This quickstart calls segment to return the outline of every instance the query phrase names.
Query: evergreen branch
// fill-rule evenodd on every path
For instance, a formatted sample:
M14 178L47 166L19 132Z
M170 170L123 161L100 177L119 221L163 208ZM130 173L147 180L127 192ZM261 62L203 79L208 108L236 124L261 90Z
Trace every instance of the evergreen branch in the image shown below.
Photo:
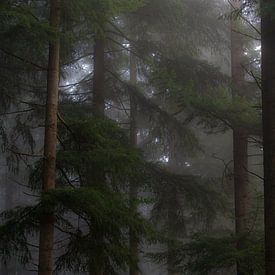
M62 167L57 164L58 165L56 165L59 171L60 171L67 182L71 187L75 188L75 187L71 182L66 173L63 169Z
M41 70L45 71L48 69L46 68L34 63L33 62L19 56L9 52L9 51L6 50L2 48L0 48L0 51L4 52L5 54L15 58L25 63L27 63Z
M261 38L258 38L253 36L239 31L232 29L232 31L239 34L247 37L257 41L261 41Z
M260 30L255 27L252 23L239 12L238 14L242 20L243 19L253 30L255 30L260 36L261 34ZM235 12L236 10L237 12L237 10L231 2L232 1L228 0L228 2Z
M92 73L91 73L87 75L80 80L80 81L73 83L65 85L59 85L59 88L70 88L74 86L76 86L82 83L84 83L90 81L90 79L87 79L88 77L92 75Z
M256 173L253 172L248 170L247 167L243 167L246 171L247 172L252 175L253 175L258 178L262 180L263 181L264 181L264 177L261 176Z
M12 152L13 153L17 155L31 157L36 157L41 158L44 156L42 155L33 154L20 152L14 150L10 148L7 148L7 150Z
M118 34L122 37L129 41L130 43L134 41L131 39L117 27L112 21L108 21L109 24L117 31L119 32L114 34Z
M24 101L26 100L19 99L16 97L14 97L2 91L1 92L6 96L20 103L22 103L30 106L34 106L41 107L45 108L45 105L44 104L40 104L31 102Z
M262 90L261 79L261 78L256 77L254 73L252 73L254 72L250 70L250 71L244 66L241 64L242 68L246 71L246 73L250 75L254 80L259 89Z
M71 134L75 141L77 142L77 139L74 132L70 127L61 116L61 115L58 111L57 116L60 121L66 128Z
M32 111L34 111L33 107L32 109L29 109L17 111L4 113L0 114L0 116L11 115L15 114L24 113Z
M226 179L227 171L231 171L229 169L229 165L234 161L232 160L227 161L229 162L225 162L225 160L216 156L216 154L212 154L212 157L215 159L222 161L224 166L222 177L222 183L224 183L224 182L225 177Z
M107 38L122 48L128 52L130 52L134 54L135 56L142 60L146 62L145 58L140 55L135 51L132 50L131 47L128 48L122 45L121 43L110 37Z
M94 55L94 52L89 52L91 53L88 53L77 58L71 60L63 64L63 66L66 66L74 63L79 61L80 60L87 57Z

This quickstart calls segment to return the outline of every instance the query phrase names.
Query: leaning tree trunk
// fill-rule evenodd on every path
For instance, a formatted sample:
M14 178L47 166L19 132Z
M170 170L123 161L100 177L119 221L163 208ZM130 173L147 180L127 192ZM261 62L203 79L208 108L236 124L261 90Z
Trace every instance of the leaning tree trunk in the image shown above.
M275 21L274 14L269 14L268 9L262 7L262 23L261 27L262 41L262 91L263 137L264 159L264 194L265 228L265 250L266 272L267 275L271 275L275 274L275 194ZM275 1L273 0L262 0L262 6L272 4L274 7Z
M238 236L237 248L240 249L244 248L245 244L242 240L247 230L247 222L249 207L249 195L248 164L248 156L247 152L248 144L247 134L244 128L233 125L233 151L234 173L234 188L235 210L235 231L237 238ZM238 101L240 97L245 97L244 84L244 79L245 73L242 67L243 53L243 44L241 35L235 32L237 31L239 22L235 20L231 20L231 61L232 83L232 91L233 103ZM240 263L237 263L237 274L240 275L244 274ZM235 8L240 8L242 1L238 0L233 3Z
M131 92L130 95L130 142L133 147L137 147L137 106L135 98ZM136 85L137 81L137 66L135 54L131 51L130 54L130 81L132 85ZM138 239L136 235L133 231L130 230L130 250L131 254L136 261L138 262L138 243L139 243ZM137 189L135 182L130 182L130 207L135 210L136 210L136 202L138 190ZM134 266L131 265L129 269L129 275L138 275L138 265L134 265Z
M59 74L59 63L60 43L59 38L55 38L50 42L49 49L48 71L47 78L47 91L46 112L45 127L44 150L44 159L43 182L42 190L45 192L55 188L56 174L56 154L57 132L57 120L58 98ZM41 216L40 229L39 262L38 271L38 275L53 275L53 258L54 236L54 213L48 213ZM50 0L50 26L58 32L60 24L60 0Z

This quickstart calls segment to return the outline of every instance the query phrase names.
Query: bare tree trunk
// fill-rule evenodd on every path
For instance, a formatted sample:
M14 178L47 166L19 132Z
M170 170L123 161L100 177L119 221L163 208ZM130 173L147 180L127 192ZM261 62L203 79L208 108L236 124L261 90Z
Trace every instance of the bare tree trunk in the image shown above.
M94 69L93 90L93 110L95 117L104 117L105 105L105 95L104 91L105 81L105 64L104 60L105 60L104 56L105 40L103 36L97 33L95 41L94 54Z
M137 106L136 101L134 96L130 93L130 142L133 147L137 146ZM135 85L137 82L137 66L136 59L135 55L131 52L130 53L130 80L131 84ZM139 241L135 233L130 230L130 251L132 256L138 261L138 245ZM130 202L132 209L136 209L136 205L135 201L137 198L138 191L136 186L134 182L130 182ZM137 275L139 274L138 267L139 266L130 266L129 271L129 275Z
M264 5L275 4L275 0L262 0L262 23L261 27L262 41L262 87L263 121L263 137L264 159L264 197L265 219L265 248L266 274L271 275L275 274L275 194L275 24L274 13L270 14Z
M233 150L234 172L234 188L235 210L235 232L239 240L237 244L237 248L240 249L244 248L245 244L242 240L248 228L247 224L249 207L249 193L248 164L248 155L247 153L248 143L246 130L235 126L233 129ZM233 102L239 100L239 97L245 97L244 82L245 73L242 67L243 55L243 47L242 36L236 32L239 21L235 20L231 20L231 61L232 83L232 90ZM243 275L244 273L240 263L237 263L237 275ZM236 9L240 9L242 1L238 0L233 2L233 4Z
M60 43L59 38L56 38L50 42L49 49L48 74L47 77L47 91L46 114L44 149L44 156L43 191L43 193L55 188L56 172L56 151L57 129L58 90L59 80L59 65ZM54 213L48 213L41 218L40 229L39 261L38 274L41 275L53 275L53 257L54 235ZM50 0L50 26L58 31L60 23L60 0Z

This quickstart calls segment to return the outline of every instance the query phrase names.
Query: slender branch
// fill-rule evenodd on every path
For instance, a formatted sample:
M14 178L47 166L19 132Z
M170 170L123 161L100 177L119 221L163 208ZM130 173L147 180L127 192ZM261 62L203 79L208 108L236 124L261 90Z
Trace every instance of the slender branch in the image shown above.
M261 176L253 172L248 170L247 167L243 166L243 167L246 171L247 172L252 175L253 175L258 178L262 180L263 180L265 179Z
M63 169L64 168L62 168L58 165L57 164L57 169L61 172L67 182L71 187L75 188L75 187L71 182L66 173Z
M262 90L262 89L261 82L260 84L261 79L256 77L253 72L253 71L250 70L250 71L244 66L241 64L242 68L246 71L245 72L251 76L252 76L252 77L254 80L259 89Z
M261 35L261 34L260 30L255 27L251 22L240 13L239 14L240 18L241 18L253 29L260 35ZM235 10L233 11L237 11L237 10L231 2L232 1L228 0L229 5Z
M5 113L0 114L0 116L11 115L16 114L29 112L35 110L33 108L31 109L29 109L17 111Z
M46 68L34 63L33 62L19 56L9 52L6 50L2 48L0 48L0 52L1 51L7 55L11 56L25 63L27 63L39 69L44 71L48 69Z
M7 148L7 150L12 152L13 153L17 155L31 157L35 157L42 158L43 156L44 155L32 154L28 153L18 152L10 148Z
M232 29L232 31L241 35L245 36L254 40L261 41L261 38L258 38L253 36L239 31Z

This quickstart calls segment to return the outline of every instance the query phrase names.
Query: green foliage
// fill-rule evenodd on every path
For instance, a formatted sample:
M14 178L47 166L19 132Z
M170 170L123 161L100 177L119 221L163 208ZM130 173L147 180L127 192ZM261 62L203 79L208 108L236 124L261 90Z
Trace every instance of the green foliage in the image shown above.
M143 5L143 0L91 0L93 1L87 0L75 1L72 0L68 1L62 1L62 5L64 12L65 17L66 15L66 20L70 20L87 26L95 33L99 33L103 34L104 27L109 20L112 20L112 17L118 16L122 13L132 11Z
M65 253L58 257L57 262L57 269L59 270L64 268L76 271L86 271L90 268L96 269L103 266L108 274L116 274L117 269L126 268L126 264L135 264L128 248L128 230L129 228L139 236L151 234L152 230L148 223L129 204L128 200L124 196L106 189L97 189L89 187L90 188L65 188L53 190L43 194L41 200L36 206L19 208L2 213L1 239L0 237L1 258L6 261L13 255L19 257L22 263L25 264L29 262L31 258L28 242L29 236L37 231L40 219L47 213L54 213L56 222L56 229L69 238L68 241L64 241L62 245L66 246ZM73 223L73 217L78 217L78 224Z
M149 77L153 85L159 88L159 92L165 93L165 91L167 95L173 95L174 97L189 83L193 83L193 91L199 94L204 94L212 88L227 84L230 79L219 71L221 70L205 61L199 60L193 57L191 57L185 54L180 55L175 58L166 58L164 57L153 64L151 74Z
M208 272L223 269L230 268L234 266L237 261L239 263L244 274L251 274L252 270L256 274L264 274L264 251L262 237L261 235L257 236L246 235L239 238L233 236L217 237L194 236L191 241L176 248L174 252L175 258L175 264L180 272L189 272L186 274L207 274ZM237 249L237 243L241 241L245 244L245 248Z
M45 14L41 14L41 9L45 3L43 4L36 4L35 1L31 1L29 4L21 2L15 1L4 1L0 8L0 23L1 27L0 36L4 43L5 42L4 47L8 45L9 47L16 48L21 50L20 54L23 58L22 51L31 44L33 46L23 53L26 57L26 53L29 52L32 54L32 59L36 56L43 55L45 52L47 44L49 40L52 36L56 35L56 30L52 30L49 25L47 19L45 19ZM36 53L32 50L36 49ZM18 44L19 40L22 43Z
M61 130L62 142L64 149L58 152L58 166L72 174L77 172L82 180L81 185L104 184L103 180L99 175L103 173L108 175L111 181L115 179L125 183L129 177L134 171L136 166L144 162L141 152L135 148L131 148L125 132L121 129L113 122L107 119L92 119L80 121L67 122L65 129Z
M167 235L174 238L177 237L185 237L187 233L187 228L192 228L192 230L209 230L211 224L217 216L225 211L226 207L226 200L224 196L221 196L217 182L213 179L203 179L199 177L191 175L186 175L174 174L163 169L158 171L159 177L156 174L155 176L159 181L154 185L153 189L156 194L156 201L153 207L152 214L152 218L154 222L160 224ZM171 219L170 215L174 217Z
M31 258L31 255L28 243L28 237L32 235L33 233L38 231L38 221L36 213L37 209L36 207L28 206L26 207L18 207L12 210L1 213L0 238L0 257L3 263L7 263L11 258L15 256L19 259L20 263L24 265L30 262Z
M241 270L245 275L254 274L260 275L264 274L264 251L262 235L249 235L236 238L238 237L233 236L211 237L199 235L194 235L189 241L185 242L171 240L169 253L170 261L172 258L173 272L188 275L204 275L210 272L222 271L227 272L234 268L236 261L240 266ZM162 263L167 262L168 254L167 252L154 253L146 255L156 263ZM243 242L245 248L237 249L237 243L241 241Z
M67 250L64 255L59 258L57 265L57 269L67 268L74 270L87 270L90 266L95 270L103 267L110 274L116 274L116 268L125 269L127 264L131 263L132 259L128 247L128 235L127 233L129 228L140 236L146 233L146 231L150 230L149 226L142 217L129 206L128 200L119 194L106 190L100 191L90 188L81 188L79 189L69 189L57 190L47 194L44 198L45 205L54 204L64 207L64 211L70 210L82 218L89 227L88 233L85 229L78 228L75 233L71 235Z
M260 133L261 126L261 120L260 113L255 108L255 102L246 99L240 96L235 96L233 101L232 98L226 90L215 90L209 94L196 94L189 91L181 94L181 107L190 111L190 117L187 119L199 118L197 123L204 124L211 132L211 129L222 131L235 127L241 127L249 132L247 133L256 135Z

